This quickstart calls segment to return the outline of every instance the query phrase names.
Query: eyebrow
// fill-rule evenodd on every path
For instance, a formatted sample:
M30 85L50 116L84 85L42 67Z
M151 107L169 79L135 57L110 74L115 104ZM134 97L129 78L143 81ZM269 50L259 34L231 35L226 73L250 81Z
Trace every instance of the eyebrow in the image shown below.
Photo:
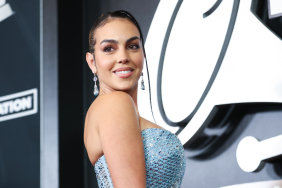
M118 44L118 41L117 41L113 39L105 39L99 44L101 44L105 42L113 43ZM130 42L137 39L140 40L139 37L135 36L133 37L132 37L126 40L126 43Z
M140 40L139 37L135 36L130 38L125 42L127 43L137 39Z

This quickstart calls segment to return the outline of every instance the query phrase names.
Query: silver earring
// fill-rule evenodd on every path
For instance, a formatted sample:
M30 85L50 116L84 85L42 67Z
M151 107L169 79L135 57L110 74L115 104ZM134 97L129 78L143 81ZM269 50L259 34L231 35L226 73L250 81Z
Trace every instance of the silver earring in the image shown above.
M144 90L145 90L145 87L143 79L143 71L141 75L142 76L141 85L141 89Z
M94 72L93 71L94 75L94 78L93 79L95 83L94 88L94 94L96 97L99 93L99 92L98 88L96 84L97 78Z

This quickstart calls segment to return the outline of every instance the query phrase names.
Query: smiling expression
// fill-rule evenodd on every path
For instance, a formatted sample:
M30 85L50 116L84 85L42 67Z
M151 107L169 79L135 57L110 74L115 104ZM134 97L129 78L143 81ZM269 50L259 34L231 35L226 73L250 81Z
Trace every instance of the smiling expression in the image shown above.
M129 21L125 19L114 19L105 24L103 27L98 28L95 32L95 36L96 42L94 47L95 49L94 56L95 54L95 61L92 55L87 54L87 61L90 67L95 74L96 72L99 79L100 88L106 90L114 91L115 90L131 90L137 84L141 74L143 67L144 56L140 39L140 34L136 26Z

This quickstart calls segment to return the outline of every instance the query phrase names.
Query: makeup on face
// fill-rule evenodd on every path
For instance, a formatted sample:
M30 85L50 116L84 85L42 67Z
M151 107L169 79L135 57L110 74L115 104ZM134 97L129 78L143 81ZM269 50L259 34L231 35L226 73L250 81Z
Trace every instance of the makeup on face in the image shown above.
M126 78L130 77L133 73L134 69L130 67L121 67L123 68L119 68L112 72L115 74L115 75L121 78Z
M104 39L100 44L100 45L104 43L105 47L103 47L103 52L108 53L114 53L115 49L116 51L118 47L115 46L120 44L119 43L117 40L111 39ZM129 78L133 73L134 69L131 67L121 67L117 69L116 69L113 71L112 71L117 77L122 78ZM131 50L135 51L140 49L140 41L139 37L135 36L132 37L126 40L126 48L129 50ZM138 41L137 43L133 43L133 41Z
M141 74L143 66L144 57L138 30L135 25L129 22L125 21L116 20L108 23L96 31L96 45L95 56L97 67L99 74L99 79L106 87L111 88L115 90L128 90L134 86L138 80Z
M107 53L112 52L113 52L119 48L119 41L114 39L104 39L100 44L103 52ZM138 51L136 50L140 49L140 41L139 37L135 36L126 40L125 45L128 50Z

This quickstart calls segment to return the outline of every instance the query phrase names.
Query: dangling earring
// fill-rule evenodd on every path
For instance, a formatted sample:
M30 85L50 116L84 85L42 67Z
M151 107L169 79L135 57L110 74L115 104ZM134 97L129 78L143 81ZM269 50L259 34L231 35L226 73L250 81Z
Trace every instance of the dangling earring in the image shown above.
M96 97L99 93L99 92L98 88L96 84L97 78L94 72L93 71L94 77L93 79L95 83L94 88L94 94Z
M141 89L144 90L145 90L145 87L143 79L143 71L141 75L142 76L141 85Z

